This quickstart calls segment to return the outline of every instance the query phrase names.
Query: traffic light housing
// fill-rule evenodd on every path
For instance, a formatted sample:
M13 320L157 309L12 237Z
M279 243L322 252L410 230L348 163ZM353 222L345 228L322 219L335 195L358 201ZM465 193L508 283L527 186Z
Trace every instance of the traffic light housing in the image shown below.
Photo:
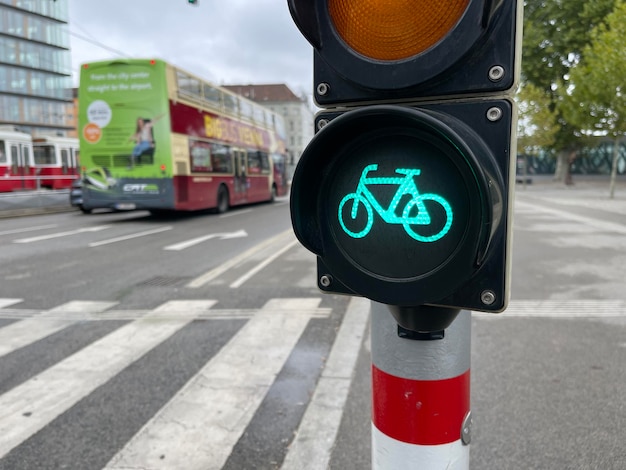
M318 256L318 285L323 291L363 296L389 305L400 325L410 330L431 331L446 328L460 308L497 312L506 308L509 281L511 208L514 149L515 105L511 98L519 72L519 43L522 0L288 0L295 23L314 48L314 83L316 103L325 109L316 115L316 135L301 156L292 181L291 210L294 232L303 245Z
M297 26L314 48L314 90L316 102L322 107L344 104L361 104L377 101L403 101L436 97L465 96L482 93L507 92L515 88L519 69L519 63L516 42L521 25L521 0L288 0L290 11Z

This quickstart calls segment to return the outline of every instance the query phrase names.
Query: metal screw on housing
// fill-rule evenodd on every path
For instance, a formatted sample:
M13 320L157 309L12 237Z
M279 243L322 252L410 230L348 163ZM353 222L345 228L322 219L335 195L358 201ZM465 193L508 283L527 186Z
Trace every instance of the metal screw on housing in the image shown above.
M325 127L328 123L329 121L325 119L320 119L317 124L318 131Z
M461 429L461 438L463 445L469 445L471 442L471 428L473 423L471 413L469 410L463 421Z
M491 107L487 112L486 116L489 121L494 122L498 121L499 120L503 117L503 112L501 108L497 107Z
M320 278L320 285L323 287L327 288L331 285L332 281L332 279L330 276L326 275L322 275Z
M496 300L496 296L494 292L489 290L486 290L481 293L481 302L486 305L492 305Z
M488 75L489 79L493 82L497 82L503 79L505 75L505 68L499 65L497 65L492 67L489 71Z
M317 85L317 93L322 96L325 96L330 90L330 86L328 83L322 82Z

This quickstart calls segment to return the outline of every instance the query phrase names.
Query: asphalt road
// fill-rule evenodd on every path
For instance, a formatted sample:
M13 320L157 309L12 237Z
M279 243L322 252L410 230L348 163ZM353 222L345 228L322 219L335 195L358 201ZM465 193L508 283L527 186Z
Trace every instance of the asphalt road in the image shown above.
M314 259L291 235L288 207L283 203L242 208L222 216L208 215L156 219L144 213L53 214L2 220L0 237L0 469L67 468L195 468L264 469L361 469L370 467L370 351L368 303L322 294L316 289ZM564 189L545 184L517 190L511 304L501 315L472 314L472 428L471 467L478 469L626 469L626 444L623 438L626 396L626 193L623 187L610 202L603 187L586 184Z

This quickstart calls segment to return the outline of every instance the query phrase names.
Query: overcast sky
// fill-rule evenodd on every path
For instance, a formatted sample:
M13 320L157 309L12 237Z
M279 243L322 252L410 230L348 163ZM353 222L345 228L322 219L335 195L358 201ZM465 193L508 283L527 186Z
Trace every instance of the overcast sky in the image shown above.
M186 0L69 0L70 33L75 86L78 82L77 74L81 63L118 57L151 58L163 59L216 84L254 84L285 83L298 95L312 95L312 49L296 28L288 11L287 0L198 0L198 6L189 5Z

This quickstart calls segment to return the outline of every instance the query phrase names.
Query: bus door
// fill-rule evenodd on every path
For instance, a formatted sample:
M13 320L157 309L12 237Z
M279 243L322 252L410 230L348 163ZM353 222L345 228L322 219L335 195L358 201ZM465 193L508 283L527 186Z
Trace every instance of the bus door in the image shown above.
M33 182L22 177L31 176L31 162L30 147L27 145L19 143L10 143L11 163L11 176L17 177L21 177L18 184L15 186L22 188L31 188L35 186Z
M247 198L248 182L246 168L246 152L239 150L234 150L235 166L235 179L234 183L235 195L235 199L239 200L243 200Z

